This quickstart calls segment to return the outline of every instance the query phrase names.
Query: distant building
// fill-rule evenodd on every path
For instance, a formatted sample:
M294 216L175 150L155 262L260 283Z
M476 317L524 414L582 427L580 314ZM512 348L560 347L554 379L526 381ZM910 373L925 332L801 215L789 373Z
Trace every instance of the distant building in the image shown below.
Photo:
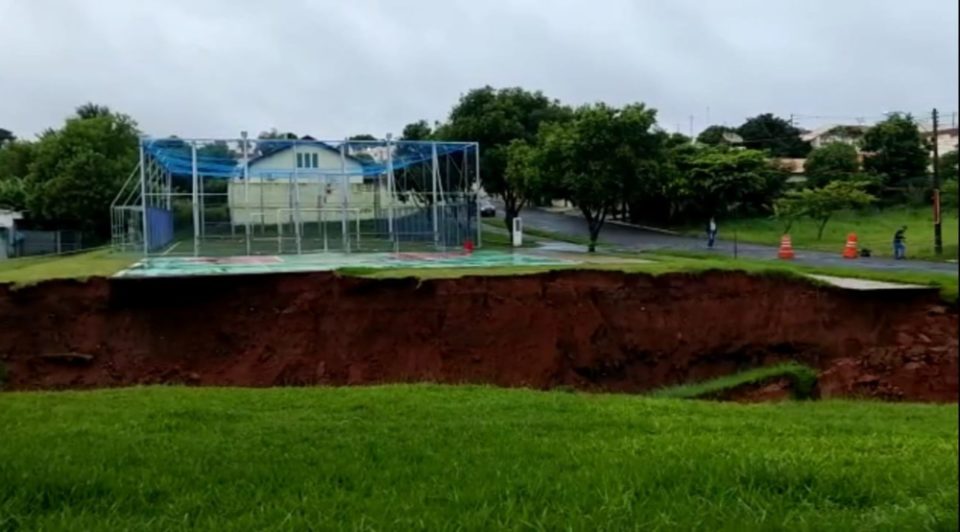
M949 128L939 128L937 134L935 141L937 145L938 152L941 156L949 152L958 150L958 128L953 127ZM926 140L933 141L933 136L932 127L928 124L921 124L920 127L921 132Z
M14 236L16 233L16 222L24 217L21 212L0 208L0 260L17 255L13 249L14 243Z
M812 148L816 149L828 144L836 142L840 142L853 145L859 147L864 135L869 128L868 126L860 125L848 125L834 124L825 126L806 132L801 135L801 139L811 144Z

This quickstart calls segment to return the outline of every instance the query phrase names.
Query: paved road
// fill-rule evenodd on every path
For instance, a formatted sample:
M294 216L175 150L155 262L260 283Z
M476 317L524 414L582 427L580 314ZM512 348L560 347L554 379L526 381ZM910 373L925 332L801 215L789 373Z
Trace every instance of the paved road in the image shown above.
M606 223L600 235L600 242L631 250L674 250L710 252L728 256L734 254L734 244L721 233L713 251L707 250L705 239L665 234L617 224ZM925 271L958 274L958 264L907 260L902 261L880 258L860 258L852 261L843 259L840 254L841 250L839 245L836 254L796 249L796 263L809 265L851 267L885 270ZM525 209L521 214L524 226L564 234L588 237L586 225L581 217L535 209ZM737 255L747 258L776 260L777 247L738 243Z

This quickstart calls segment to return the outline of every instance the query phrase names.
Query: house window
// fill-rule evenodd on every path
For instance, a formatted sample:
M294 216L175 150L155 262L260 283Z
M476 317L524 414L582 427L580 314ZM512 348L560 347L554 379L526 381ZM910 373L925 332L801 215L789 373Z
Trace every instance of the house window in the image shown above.
M319 166L318 153L297 153L296 160L297 168L318 168Z

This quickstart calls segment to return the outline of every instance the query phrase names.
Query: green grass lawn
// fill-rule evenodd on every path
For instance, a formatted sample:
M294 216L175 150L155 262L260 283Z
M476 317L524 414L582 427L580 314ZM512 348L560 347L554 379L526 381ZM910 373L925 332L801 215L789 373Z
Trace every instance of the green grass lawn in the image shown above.
M47 279L68 278L82 278L96 276L109 276L127 267L137 260L136 256L113 253L107 249L100 249L92 251L51 257L47 256L18 258L0 261L0 283L8 283L27 284Z
M821 240L817 240L817 223L807 219L795 221L789 233L795 248L834 252L839 256L843 251L847 236L851 232L856 233L861 248L869 248L875 256L893 256L892 241L894 232L903 225L909 226L906 233L908 258L935 260L932 212L931 208L893 208L863 212L840 212L828 222ZM718 220L719 238L729 241L734 238L734 232L740 241L778 246L783 232L783 223L773 218ZM958 219L957 212L943 211L942 238L944 253L939 259L958 259ZM704 231L700 226L685 228L684 233L702 235Z
M162 387L77 392L0 394L0 530L308 530L648 530L953 530L957 523L958 409L953 406L830 401L747 405L623 396L421 385L349 388L201 389Z

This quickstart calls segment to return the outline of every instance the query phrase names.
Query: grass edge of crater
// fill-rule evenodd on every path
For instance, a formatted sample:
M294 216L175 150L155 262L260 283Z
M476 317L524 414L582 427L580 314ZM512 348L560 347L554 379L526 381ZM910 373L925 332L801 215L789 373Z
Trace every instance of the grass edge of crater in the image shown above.
M811 367L794 362L789 362L772 366L756 368L699 382L684 384L662 388L649 393L650 397L680 399L696 399L735 389L742 386L762 383L776 378L786 378L790 380L792 387L792 392L795 399L811 399L817 383L817 372Z

